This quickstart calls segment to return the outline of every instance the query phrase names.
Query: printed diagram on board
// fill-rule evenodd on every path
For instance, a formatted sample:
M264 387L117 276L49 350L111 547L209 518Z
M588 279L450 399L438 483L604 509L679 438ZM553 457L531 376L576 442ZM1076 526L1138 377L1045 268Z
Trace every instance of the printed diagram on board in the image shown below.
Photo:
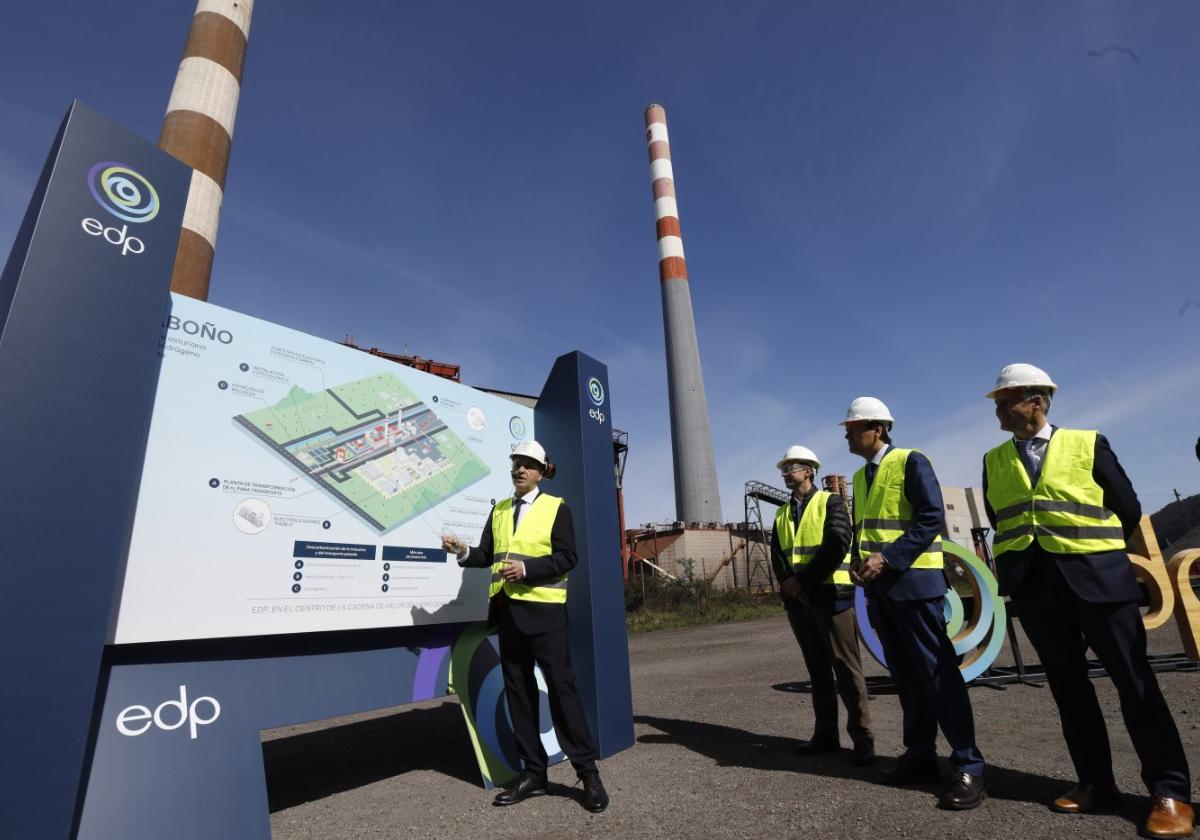
M295 385L278 404L236 416L234 420L382 533L386 532L414 518L489 474L489 468L434 412L393 375L387 372L311 393Z

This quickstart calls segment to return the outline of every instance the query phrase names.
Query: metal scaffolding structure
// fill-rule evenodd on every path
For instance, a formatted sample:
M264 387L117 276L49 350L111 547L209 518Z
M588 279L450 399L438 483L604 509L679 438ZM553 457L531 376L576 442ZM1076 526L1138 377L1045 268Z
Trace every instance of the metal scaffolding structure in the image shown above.
M762 482L750 481L745 484L744 507L745 518L738 529L745 545L744 573L739 580L735 563L735 582L740 587L744 586L746 590L758 594L768 591L775 592L776 588L770 560L770 541L771 527L765 526L761 510L761 503L766 502L777 507L787 502L789 493Z

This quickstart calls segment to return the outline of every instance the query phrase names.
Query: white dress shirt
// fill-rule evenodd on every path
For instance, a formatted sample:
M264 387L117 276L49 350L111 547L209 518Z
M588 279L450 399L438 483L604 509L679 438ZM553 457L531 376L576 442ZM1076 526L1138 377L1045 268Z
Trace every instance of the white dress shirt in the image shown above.
M1040 474L1042 462L1045 456L1046 448L1052 435L1052 426L1046 422L1042 427L1033 437L1029 439L1028 456L1032 470L1031 481L1035 481ZM1018 450L1021 444L1018 442Z
M891 447L891 445L885 443L883 447L874 455L870 462L877 466L880 465L885 455Z
M514 530L519 523L525 512L540 493L539 487L535 485L529 492L520 498L523 502L519 509L515 506L516 497L514 497Z

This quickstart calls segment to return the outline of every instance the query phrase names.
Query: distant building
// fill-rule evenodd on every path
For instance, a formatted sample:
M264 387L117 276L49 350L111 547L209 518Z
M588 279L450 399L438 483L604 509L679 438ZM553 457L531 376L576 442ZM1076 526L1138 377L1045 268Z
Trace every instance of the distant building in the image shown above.
M710 581L717 589L747 588L751 570L746 568L744 540L731 536L729 526L719 523L675 523L651 525L625 531L626 543L635 557L649 561L659 570L673 577L687 577L689 562L692 576ZM770 586L765 567L761 572L763 586Z
M836 474L831 474L823 477L822 480L823 488L827 491L839 495L844 499L849 499L851 495L850 484L845 476Z
M990 528L985 509L983 493L980 488L959 488L942 486L942 491L945 513L946 526L944 535L963 547L973 549L972 528Z

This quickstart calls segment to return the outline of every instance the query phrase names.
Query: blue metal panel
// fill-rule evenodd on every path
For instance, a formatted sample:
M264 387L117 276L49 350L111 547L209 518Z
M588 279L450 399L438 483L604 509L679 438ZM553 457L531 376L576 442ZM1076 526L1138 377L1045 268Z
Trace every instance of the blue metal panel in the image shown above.
M186 166L83 105L75 102L66 117L0 285L0 311L6 312L0 343L0 432L22 444L8 448L0 480L0 531L6 540L1 562L9 600L0 615L0 645L9 680L0 697L3 765L0 808L11 837L68 837L77 811L79 782L84 769L103 650L127 541L158 364L156 354L191 171Z
M117 648L109 654L112 661L79 838L171 838L175 840L269 838L269 814L259 732L263 729L445 696L448 649L422 668L422 658L453 641L466 625L297 637L270 637L232 642L152 645L146 657ZM152 715L165 702L172 702L156 720ZM179 712L181 696L186 696L185 715Z
M559 468L547 491L564 497L574 516L580 563L569 577L568 598L572 657L586 713L602 757L633 745L632 706L618 529L609 391L606 366L581 352L559 356L549 374L535 410L537 436Z

